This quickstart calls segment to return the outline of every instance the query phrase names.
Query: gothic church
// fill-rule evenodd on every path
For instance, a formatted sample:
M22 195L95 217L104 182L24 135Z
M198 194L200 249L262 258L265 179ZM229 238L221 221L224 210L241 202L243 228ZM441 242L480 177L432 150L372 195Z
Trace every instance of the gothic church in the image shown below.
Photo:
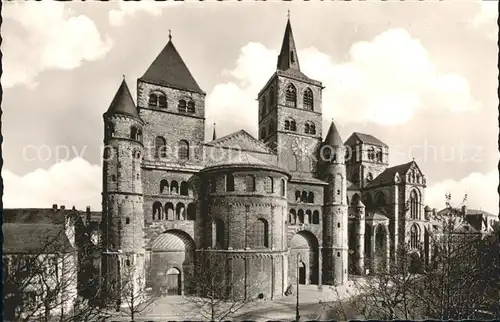
M171 39L137 83L137 99L135 104L124 79L104 117L104 140L102 232L102 274L107 297L112 296L123 278L131 279L140 287L160 288L168 294L183 294L193 274L204 274L195 267L202 253L216 253L228 267L226 281L231 282L233 294L240 296L258 296L271 299L282 296L290 285L298 279L301 284L329 285L346 283L349 274L371 274L384 269L393 260L399 244L407 244L414 250L415 258L428 262L429 253L426 229L431 208L423 207L426 179L414 161L392 167L388 166L389 146L369 134L354 133L344 142L334 123L330 124L323 141L322 116L322 83L305 75L301 70L291 26L288 19L275 73L257 94L259 108L258 139L242 130L220 138L205 140L205 92L201 89L182 59ZM132 266L132 274L124 274Z

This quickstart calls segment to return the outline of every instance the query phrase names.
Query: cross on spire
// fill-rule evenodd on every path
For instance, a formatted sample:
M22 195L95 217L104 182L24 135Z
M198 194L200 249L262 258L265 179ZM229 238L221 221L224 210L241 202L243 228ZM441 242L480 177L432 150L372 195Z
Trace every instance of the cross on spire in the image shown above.
M169 30L169 39L171 42L172 37L170 28Z
M290 18L290 10L289 8L287 13L288 21Z

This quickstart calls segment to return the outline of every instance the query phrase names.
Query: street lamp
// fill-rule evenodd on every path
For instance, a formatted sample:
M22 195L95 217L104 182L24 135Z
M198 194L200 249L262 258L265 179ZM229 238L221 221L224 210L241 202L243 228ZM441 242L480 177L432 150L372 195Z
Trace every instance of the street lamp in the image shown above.
M297 256L297 263L296 282L297 289L296 296L296 321L299 321L300 317L299 312L299 267L300 257L300 253L298 253Z

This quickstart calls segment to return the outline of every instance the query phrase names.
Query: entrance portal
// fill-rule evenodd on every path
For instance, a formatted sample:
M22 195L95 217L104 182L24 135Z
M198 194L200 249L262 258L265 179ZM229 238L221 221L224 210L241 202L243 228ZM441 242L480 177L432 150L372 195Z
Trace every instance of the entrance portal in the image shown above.
M170 268L167 272L166 277L167 291L167 295L181 295L181 278L180 272L178 269L174 268Z
M306 270L305 263L301 261L299 264L299 284L306 284Z

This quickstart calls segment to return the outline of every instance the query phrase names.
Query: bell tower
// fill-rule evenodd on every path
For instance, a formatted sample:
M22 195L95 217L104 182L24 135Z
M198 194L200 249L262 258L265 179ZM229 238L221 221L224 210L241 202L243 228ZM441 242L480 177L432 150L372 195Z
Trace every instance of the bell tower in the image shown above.
M293 174L308 177L316 176L317 166L316 160L314 156L320 144L322 137L322 114L321 107L323 87L321 83L306 76L301 70L291 25L290 18L288 18L281 48L277 61L277 69L258 95L259 107L259 139L268 145L278 153L278 160L279 166L286 168Z

